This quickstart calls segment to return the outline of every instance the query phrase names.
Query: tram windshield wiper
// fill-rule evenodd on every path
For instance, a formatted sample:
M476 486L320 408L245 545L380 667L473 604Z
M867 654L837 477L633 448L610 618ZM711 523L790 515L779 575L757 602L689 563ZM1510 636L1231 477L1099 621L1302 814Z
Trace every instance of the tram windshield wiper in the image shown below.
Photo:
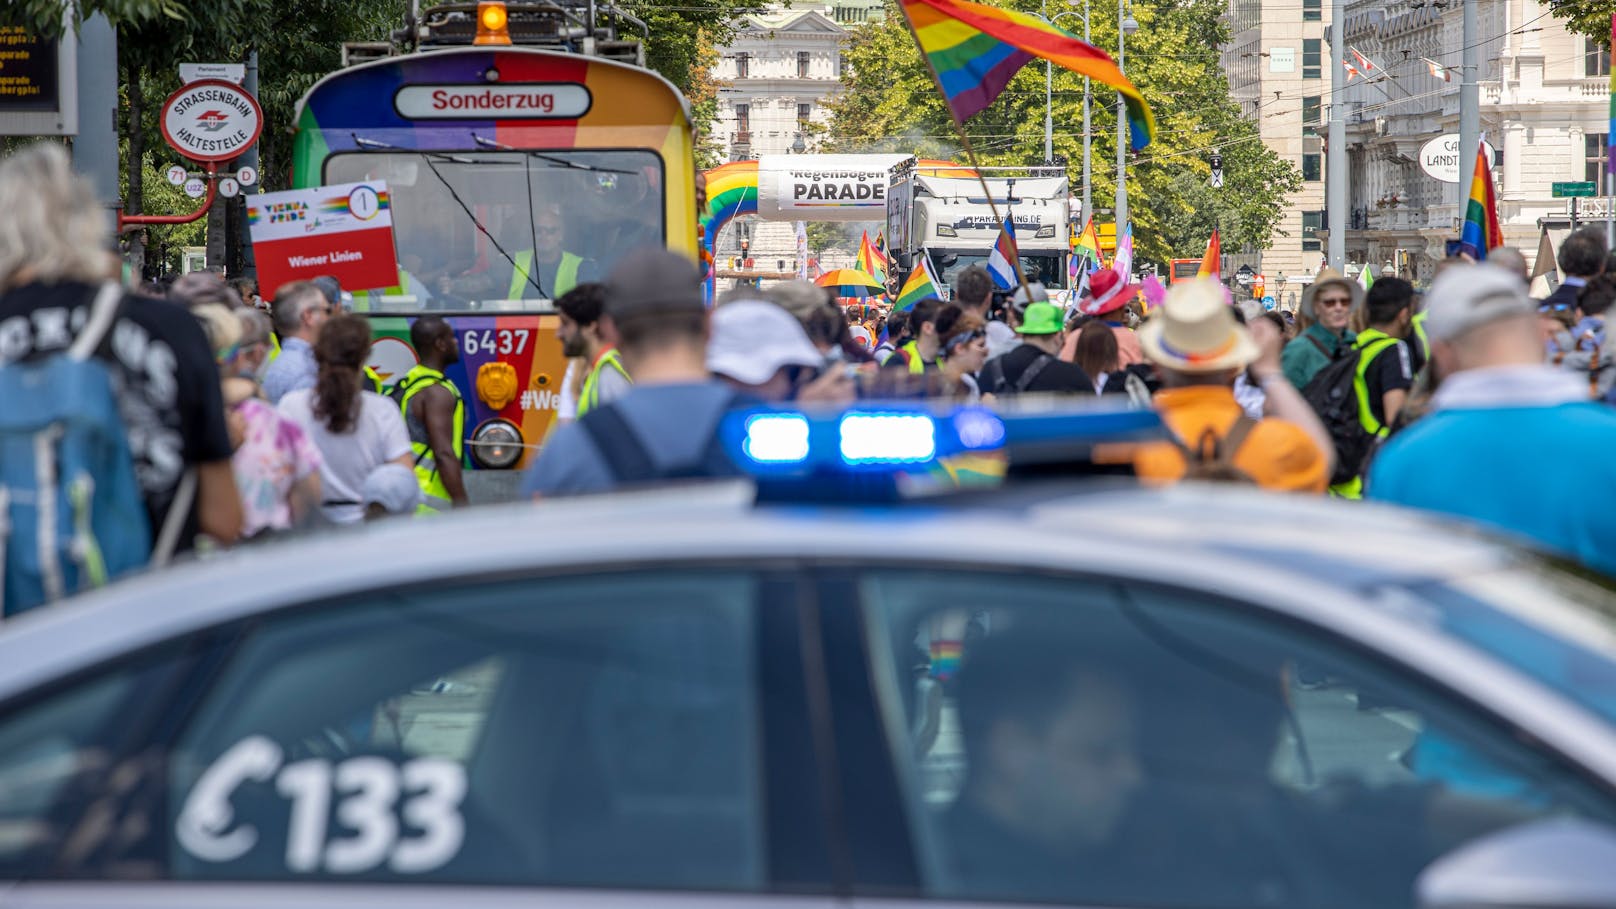
M431 171L478 231L486 238L503 259L511 265L513 272L521 271L529 285L536 289L541 299L547 298L545 292L536 275L537 268L522 269L465 202L449 181L439 171L436 162L441 161L464 165L496 162L481 162L447 153L407 148L376 140L363 138L354 133L350 133L354 141L360 148L382 149L393 152L418 155L425 161ZM529 204L530 235L533 231L531 206Z
M532 159L540 160L555 166L591 172L629 176L637 175L635 171L600 166L573 161L534 150L518 148L486 138L472 131L471 138L481 147L517 152L521 153Z

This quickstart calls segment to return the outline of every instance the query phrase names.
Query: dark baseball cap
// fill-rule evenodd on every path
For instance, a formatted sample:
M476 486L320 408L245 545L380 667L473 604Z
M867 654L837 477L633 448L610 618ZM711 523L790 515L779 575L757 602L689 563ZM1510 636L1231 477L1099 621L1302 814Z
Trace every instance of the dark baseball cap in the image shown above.
M701 313L706 311L702 288L702 279L694 264L688 257L662 249L649 248L630 253L612 271L606 281L606 313L615 319L657 314Z

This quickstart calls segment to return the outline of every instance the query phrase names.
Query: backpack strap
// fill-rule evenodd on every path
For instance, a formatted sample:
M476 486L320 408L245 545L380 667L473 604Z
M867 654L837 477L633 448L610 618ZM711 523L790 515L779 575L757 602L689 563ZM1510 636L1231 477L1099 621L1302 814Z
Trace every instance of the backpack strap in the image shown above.
M1334 359L1335 354L1325 348L1323 344L1315 337L1310 334L1304 334L1303 337L1307 340L1322 354L1327 358Z
M588 436L618 484L627 485L646 482L656 475L655 466L644 444L628 424L618 408L609 404L592 409L577 421Z
M1041 353L1039 357L1025 369L1014 384L1015 392L1024 393L1038 377L1056 358L1047 353Z
M189 468L183 474L152 551L151 564L155 567L161 567L168 564L176 550L179 538L196 498L198 479L196 468Z
M1258 422L1242 411L1236 421L1225 434L1220 442L1219 459L1231 465L1250 434L1257 426Z
M1185 459L1187 465L1193 463L1215 464L1232 466L1237 454L1258 422L1242 411L1236 420L1220 438L1211 428L1205 430L1193 449L1177 433L1169 428L1168 442L1176 447ZM1207 449L1209 441L1211 450L1208 457Z
M1000 394L1007 385L1007 380L1003 368L1003 356L994 358L985 365L982 375L982 380L979 384L983 392Z
M93 299L85 325L66 354L69 358L76 361L83 361L91 357L100 346L116 317L123 294L122 286L110 281L103 284Z

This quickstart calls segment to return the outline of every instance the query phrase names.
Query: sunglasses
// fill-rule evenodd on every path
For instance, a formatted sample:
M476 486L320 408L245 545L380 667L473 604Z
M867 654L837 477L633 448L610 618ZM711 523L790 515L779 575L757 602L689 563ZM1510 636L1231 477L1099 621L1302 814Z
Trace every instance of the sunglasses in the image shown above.
M1316 304L1320 307L1332 307L1336 306L1345 307L1350 307L1351 303L1350 297L1346 298L1327 298L1318 300Z

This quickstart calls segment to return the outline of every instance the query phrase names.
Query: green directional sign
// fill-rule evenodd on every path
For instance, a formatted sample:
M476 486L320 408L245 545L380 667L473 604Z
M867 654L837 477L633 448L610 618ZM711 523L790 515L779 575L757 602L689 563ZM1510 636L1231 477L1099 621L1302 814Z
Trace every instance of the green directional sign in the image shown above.
M1552 182L1552 194L1554 198L1577 197L1592 197L1597 195L1597 184L1593 181L1577 181L1573 182Z

